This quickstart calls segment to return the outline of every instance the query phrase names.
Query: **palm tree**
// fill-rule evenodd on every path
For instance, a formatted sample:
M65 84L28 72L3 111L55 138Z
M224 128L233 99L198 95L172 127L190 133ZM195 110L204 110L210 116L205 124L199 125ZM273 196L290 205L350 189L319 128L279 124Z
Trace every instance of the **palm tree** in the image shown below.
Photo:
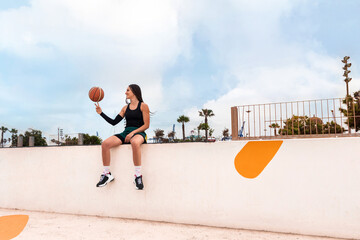
M200 123L198 127L197 128L198 134L198 138L200 138L200 130L202 130L202 124L204 123Z
M7 128L3 126L0 128L1 132L2 130L1 137L1 144L3 148L4 141L3 136L6 131L8 131L8 128Z
M209 130L211 128L207 125L209 124L204 123L200 123L198 127L198 131L202 130L206 131L205 132Z
M199 111L199 116L204 117L205 117L205 124L208 125L208 121L207 118L210 117L215 116L212 110L208 109L202 109L202 111ZM206 127L205 132L205 138L206 136L205 140L207 143L208 137L208 130Z
M185 140L185 128L184 123L188 122L190 121L189 117L185 116L186 115L181 115L177 120L177 122L182 123L183 140L184 142Z
M274 123L268 126L271 128L274 128L274 135L276 136L277 135L276 132L276 128L280 128L280 126L276 123Z
M14 128L13 128L9 131L12 135L11 137L12 141L11 139L12 144L10 145L15 146L17 137L18 130L17 130Z

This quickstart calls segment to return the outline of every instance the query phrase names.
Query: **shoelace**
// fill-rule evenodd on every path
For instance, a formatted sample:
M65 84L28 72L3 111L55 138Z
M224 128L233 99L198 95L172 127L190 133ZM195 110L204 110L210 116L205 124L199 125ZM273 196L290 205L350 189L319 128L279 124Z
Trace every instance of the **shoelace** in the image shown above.
M105 175L103 173L100 178L100 182L101 181L104 179Z
M141 184L142 183L141 178L138 178L137 181L138 184Z

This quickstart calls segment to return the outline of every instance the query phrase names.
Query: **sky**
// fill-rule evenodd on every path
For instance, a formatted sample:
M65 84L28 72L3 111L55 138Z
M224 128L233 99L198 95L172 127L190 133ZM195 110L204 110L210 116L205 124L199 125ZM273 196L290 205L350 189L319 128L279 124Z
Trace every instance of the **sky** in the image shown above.
M350 88L351 93L360 90L360 14L360 1L356 0L312 0L256 0L252 1L240 0L137 0L133 1L117 0L16 0L0 0L0 125L24 132L30 128L40 130L47 136L57 136L58 128L63 129L64 134L88 133L105 139L124 130L123 122L114 127L108 124L96 113L94 103L89 100L87 91L94 86L102 87L106 95L100 104L105 113L114 118L125 104L125 92L128 85L136 83L141 87L144 101L153 113L147 135L152 138L155 129L163 129L166 134L170 132L175 124L176 137L182 138L181 124L176 121L180 115L187 115L191 121L185 125L186 136L204 120L197 112L203 108L212 109L215 115L209 119L209 126L213 128L215 137L220 137L225 127L231 129L230 110L232 106L313 99L345 97L346 92L341 59L348 55L352 64Z

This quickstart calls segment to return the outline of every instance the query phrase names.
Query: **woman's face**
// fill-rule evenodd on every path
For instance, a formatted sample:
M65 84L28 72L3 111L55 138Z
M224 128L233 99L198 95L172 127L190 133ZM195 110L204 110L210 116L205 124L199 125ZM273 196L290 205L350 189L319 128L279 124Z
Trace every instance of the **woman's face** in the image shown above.
M131 91L130 87L127 87L127 89L125 93L126 97L126 99L130 99L133 95L134 96L133 92Z

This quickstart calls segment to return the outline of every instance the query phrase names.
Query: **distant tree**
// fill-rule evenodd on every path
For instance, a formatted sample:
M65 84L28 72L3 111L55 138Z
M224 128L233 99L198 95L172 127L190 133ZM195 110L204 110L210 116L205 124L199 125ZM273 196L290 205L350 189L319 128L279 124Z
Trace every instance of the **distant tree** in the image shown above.
M183 141L184 139L185 141L185 127L184 123L186 123L190 121L189 117L185 116L186 115L181 115L177 120L177 122L182 123Z
M225 139L229 137L229 129L227 128L225 128L222 133L224 139Z
M39 130L32 129L31 132L27 131L26 130L25 135L20 134L22 135L19 136L23 136L23 140L24 146L29 146L29 138L30 136L34 136L34 141L35 139L34 146L47 146L46 139L47 138L42 137L42 132Z
M65 135L65 145L78 145L78 138L76 137L71 138L69 135Z
M323 129L322 134L337 133L342 133L346 130L343 128L338 124L333 121L329 122L331 123L327 122L327 123L323 125Z
M13 128L9 131L12 135L11 136L11 146L13 147L17 146L17 136L18 130L14 128Z
M3 137L5 132L9 130L9 129L3 126L0 128L1 132L1 143L0 141L2 148L3 146L5 142L4 143L4 138Z
M158 142L159 140L161 142L163 139L164 134L164 130L160 129L156 129L155 131L154 129L155 136Z
M199 111L199 116L203 117L205 118L205 122L204 125L205 123L208 127L208 117L210 117L215 116L215 115L212 110L208 109L201 109L203 110ZM208 139L208 130L210 129L206 129L205 132L205 141L209 140Z
M349 128L355 128L356 133L359 129L360 131L360 91L358 91L354 93L354 97L350 96L348 96L348 100L347 102L345 98L343 101L344 104L347 104L347 108L339 108L340 112L341 112L347 117L345 121L345 124L347 124ZM355 117L355 122L354 120Z
M211 138L214 131L214 129L210 128L209 131L209 135Z
M94 135L84 134L83 135L83 144L86 145L99 145L102 143L102 139L99 137ZM61 146L78 145L78 138L76 137L72 137L72 138L68 135L66 133L65 137L65 141L63 142L59 141L55 139L51 139L51 142Z
M83 144L86 145L100 145L102 143L102 139L97 136L93 135L91 136L88 134L84 134L83 137Z
M277 123L273 123L269 125L270 128L274 128L274 135L276 136L277 135L276 132L276 128L280 128L280 127Z
M206 123L200 123L199 128L201 129L199 130L204 130L206 135L207 132L210 128L208 124ZM205 140L206 141L207 141L206 137Z
M173 141L175 137L175 133L176 132L172 131L168 133L168 137L170 141L171 139Z
M200 125L203 123L200 123L197 128L198 134L197 138L200 138L200 131L202 126Z
M294 114L294 116L290 118L283 122L284 123L283 128L279 129L279 134L284 135L296 135L319 134L342 133L346 130L339 125L333 121L325 123L325 125L323 122L320 118L314 117L309 118L308 116L295 116Z
M354 97L359 105L360 105L360 90L354 93Z
M63 143L62 142L55 139L51 139L51 142L55 143L57 145L62 145Z

